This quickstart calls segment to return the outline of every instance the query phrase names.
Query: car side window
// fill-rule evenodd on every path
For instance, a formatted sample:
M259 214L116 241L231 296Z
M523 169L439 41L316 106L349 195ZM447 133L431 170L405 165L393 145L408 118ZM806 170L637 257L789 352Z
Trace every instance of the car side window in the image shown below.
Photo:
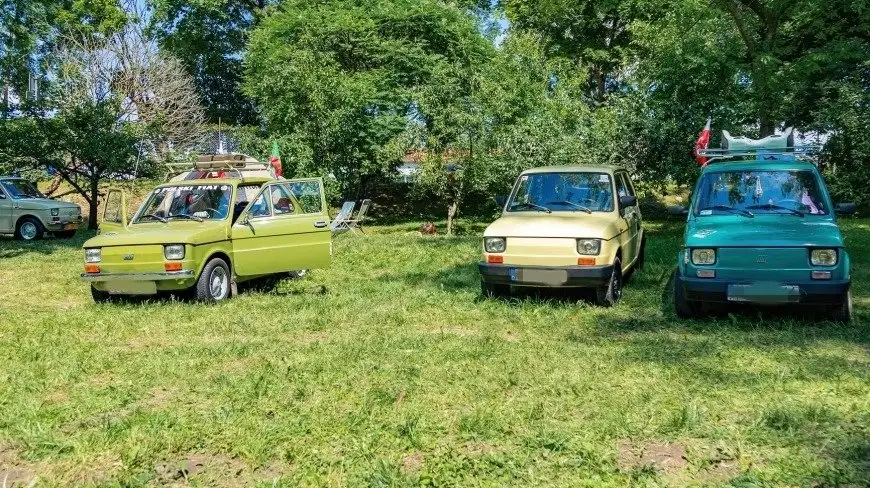
M301 213L308 214L318 214L323 212L322 197L322 190L320 182L315 180L304 181L284 184L280 186L286 187L292 194L295 199L299 204Z
M258 218L267 217L271 216L271 209L270 200L267 196L267 192L263 192L257 197L251 205L251 209L249 213L252 218Z
M281 184L279 185L272 185L270 188L271 200L273 209L275 215L288 215L296 213L296 209L289 191L286 187L286 185Z
M629 191L627 187L622 173L618 173L616 176L616 183L617 193L619 197L627 196L629 195Z
M628 173L621 173L621 177L624 181L625 186L629 196L636 196L635 190L634 190L632 181Z

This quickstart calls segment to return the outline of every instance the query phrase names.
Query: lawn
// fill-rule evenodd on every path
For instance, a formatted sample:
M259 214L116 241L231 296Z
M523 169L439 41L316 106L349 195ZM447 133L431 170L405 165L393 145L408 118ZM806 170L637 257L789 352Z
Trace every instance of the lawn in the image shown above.
M784 314L746 314L683 322L673 317L666 288L683 229L675 223L649 223L648 267L632 279L619 306L607 310L561 296L525 296L508 301L480 299L477 266L480 224L464 223L467 236L423 238L412 232L416 225L377 228L367 236L342 235L336 238L333 266L296 281L283 281L275 292L247 292L216 306L168 301L93 305L86 285L79 281L82 239L24 245L3 237L0 250L0 480L47 485L191 485L442 486L550 486L725 485L868 486L870 476L870 221L853 220L843 224L854 263L856 322L847 327Z

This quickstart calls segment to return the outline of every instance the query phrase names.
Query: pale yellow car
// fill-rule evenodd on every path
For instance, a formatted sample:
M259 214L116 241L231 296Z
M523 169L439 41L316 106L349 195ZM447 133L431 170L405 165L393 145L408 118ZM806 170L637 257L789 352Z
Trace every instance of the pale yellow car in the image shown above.
M632 181L626 170L617 167L584 165L534 168L521 173L509 197L500 197L496 199L503 208L502 216L486 228L483 241L483 262L479 263L482 292L487 297L508 295L513 287L558 287L594 289L597 303L603 306L613 305L621 299L624 280L634 271L643 267L645 243L641 214Z

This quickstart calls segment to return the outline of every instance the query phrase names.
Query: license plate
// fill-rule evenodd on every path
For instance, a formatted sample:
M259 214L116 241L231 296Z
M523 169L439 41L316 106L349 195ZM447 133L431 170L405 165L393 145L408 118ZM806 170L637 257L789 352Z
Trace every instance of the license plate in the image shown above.
M68 223L70 224L66 224L63 226L63 230L75 230L78 228L78 224L76 223Z
M112 294L135 295L152 295L157 293L156 281L109 281L106 286L108 292Z
M512 268L509 270L510 280L514 282L519 282L530 283L554 286L564 285L568 278L566 270L554 270L522 269Z
M728 300L735 302L745 302L775 304L798 303L800 300L800 290L799 286L793 285L784 285L776 283L754 283L750 284L732 284L728 286Z

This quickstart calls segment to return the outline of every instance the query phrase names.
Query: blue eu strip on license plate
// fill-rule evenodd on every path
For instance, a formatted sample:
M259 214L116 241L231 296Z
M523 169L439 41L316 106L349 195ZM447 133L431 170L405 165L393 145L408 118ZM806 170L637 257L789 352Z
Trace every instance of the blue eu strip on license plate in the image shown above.
M510 268L509 271L509 276L511 281L517 281L517 277L518 273L516 272L519 271L515 268Z

